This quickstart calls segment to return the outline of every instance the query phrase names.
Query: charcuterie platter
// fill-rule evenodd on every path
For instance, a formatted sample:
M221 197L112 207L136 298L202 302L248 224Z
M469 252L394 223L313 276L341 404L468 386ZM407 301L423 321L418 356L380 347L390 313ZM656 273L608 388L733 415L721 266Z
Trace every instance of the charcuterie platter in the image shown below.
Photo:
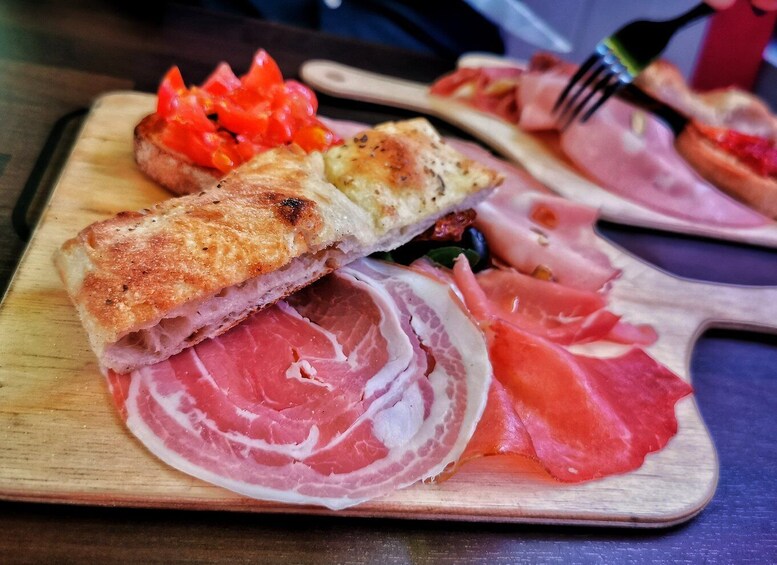
M329 61L313 60L302 66L301 73L306 82L321 92L335 96L411 110L440 118L473 136L501 155L523 167L548 188L568 199L596 208L603 219L622 224L653 228L680 233L772 247L777 246L777 222L766 218L752 222L749 217L741 226L668 214L609 190L585 175L561 153L558 142L544 134L527 132L496 116L473 108L455 99L431 94L429 85L380 75ZM734 213L747 215L748 211L744 208ZM720 201L724 207L731 203Z
M88 224L122 210L144 208L169 196L137 170L132 155L132 126L154 108L154 96L121 91L97 100L72 150L43 217L0 308L0 426L4 448L0 457L0 496L7 499L87 504L296 513L332 513L319 508L257 501L238 495L173 470L151 455L128 432L111 404L110 394L78 320L52 264L52 254L67 238ZM715 449L692 396L677 403L678 433L662 451L650 455L637 471L576 485L562 484L538 474L532 463L518 464L503 457L488 457L467 464L449 480L435 484L420 484L336 513L355 516L574 524L603 524L655 527L681 522L699 513L714 494L719 469ZM651 324L660 337L648 352L687 381L690 354L697 336L709 325L775 329L777 289L727 286L687 281L665 274L600 240L599 247L623 273L612 289L612 305L628 319Z

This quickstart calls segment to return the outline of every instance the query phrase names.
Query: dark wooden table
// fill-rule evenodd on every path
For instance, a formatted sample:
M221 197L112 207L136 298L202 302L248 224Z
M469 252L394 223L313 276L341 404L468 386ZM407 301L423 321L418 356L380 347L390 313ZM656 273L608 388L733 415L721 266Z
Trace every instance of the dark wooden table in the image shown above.
M323 562L472 562L495 563L536 562L586 563L655 562L777 562L777 339L773 336L713 330L699 339L692 362L692 374L699 405L720 453L720 483L712 503L692 521L669 529L638 531L624 529L333 518L68 506L0 501L0 562ZM258 46L264 47L277 59L285 75L293 78L304 59L322 57L411 79L428 81L452 68L453 62L231 16L219 15L172 3L119 4L89 0L24 2L5 0L0 7L0 262L0 289L7 285L81 117L97 94L118 89L154 90L161 75L176 63L190 82L201 81L219 60L229 60L240 72ZM658 233L608 224L599 226L602 234L639 256L663 268L685 276L732 283L777 285L777 251ZM322 114L371 122L404 116L401 112L322 98Z

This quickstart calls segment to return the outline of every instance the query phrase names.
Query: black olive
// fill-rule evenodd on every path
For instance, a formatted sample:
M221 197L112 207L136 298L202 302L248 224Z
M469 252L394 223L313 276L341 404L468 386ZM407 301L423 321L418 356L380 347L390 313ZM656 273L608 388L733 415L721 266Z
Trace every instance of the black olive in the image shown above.
M483 233L474 227L470 226L465 229L462 235L461 243L461 247L472 250L479 255L480 259L474 267L473 265L473 271L477 272L490 267L491 263L490 253L487 241Z
M394 261L404 265L408 265L414 261L425 255L431 250L441 245L441 242L426 240L411 240L411 241L391 251Z
M462 238L458 241L413 240L393 250L388 254L376 254L375 257L405 265L409 264L423 256L427 256L436 262L449 268L453 267L453 260L462 252L466 252L467 257L474 272L478 272L491 266L490 254L486 239L482 232L471 226L462 233Z

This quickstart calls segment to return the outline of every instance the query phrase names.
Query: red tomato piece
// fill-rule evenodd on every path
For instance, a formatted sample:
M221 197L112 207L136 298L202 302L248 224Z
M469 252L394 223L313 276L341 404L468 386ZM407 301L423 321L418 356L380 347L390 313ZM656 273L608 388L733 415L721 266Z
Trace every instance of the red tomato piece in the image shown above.
M306 152L321 151L342 141L339 137L327 128L319 123L304 126L296 131L293 136L292 141L298 145Z
M272 113L268 120L268 127L264 141L273 146L284 145L290 143L294 132L291 115L288 107L284 107L278 109Z
M270 114L266 108L256 107L249 109L245 109L236 104L232 104L227 101L221 101L217 110L219 124L226 129L232 132L240 134L251 140L263 139L267 132Z
M292 108L292 114L298 118L312 118L316 115L317 109L317 100L314 93L307 87L296 81L292 80L287 80L285 89L287 98L287 104Z
M206 143L204 138L201 132L195 132L185 124L175 121L170 121L162 132L161 138L164 144L172 150L183 154L190 158L196 164L208 167L213 167L213 161L212 156L214 148Z
M235 75L230 66L226 62L221 62L211 75L206 79L201 88L213 96L222 97L241 87L241 80Z
M161 82L157 94L157 113L166 118L172 117L177 107L179 96L186 90L181 73L178 67L174 66L166 73Z
M265 50L260 49L254 56L251 66L246 74L242 78L242 83L245 88L255 91L261 91L273 85L280 85L284 82L280 69L276 63Z

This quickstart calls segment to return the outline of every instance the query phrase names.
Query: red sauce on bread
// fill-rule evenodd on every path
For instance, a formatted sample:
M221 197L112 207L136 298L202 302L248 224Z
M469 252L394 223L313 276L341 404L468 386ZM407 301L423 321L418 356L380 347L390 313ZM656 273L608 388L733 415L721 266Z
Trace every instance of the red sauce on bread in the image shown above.
M696 126L705 138L717 146L735 157L758 174L765 177L777 177L777 148L774 141L761 137L746 134L732 130L704 125L696 123Z

